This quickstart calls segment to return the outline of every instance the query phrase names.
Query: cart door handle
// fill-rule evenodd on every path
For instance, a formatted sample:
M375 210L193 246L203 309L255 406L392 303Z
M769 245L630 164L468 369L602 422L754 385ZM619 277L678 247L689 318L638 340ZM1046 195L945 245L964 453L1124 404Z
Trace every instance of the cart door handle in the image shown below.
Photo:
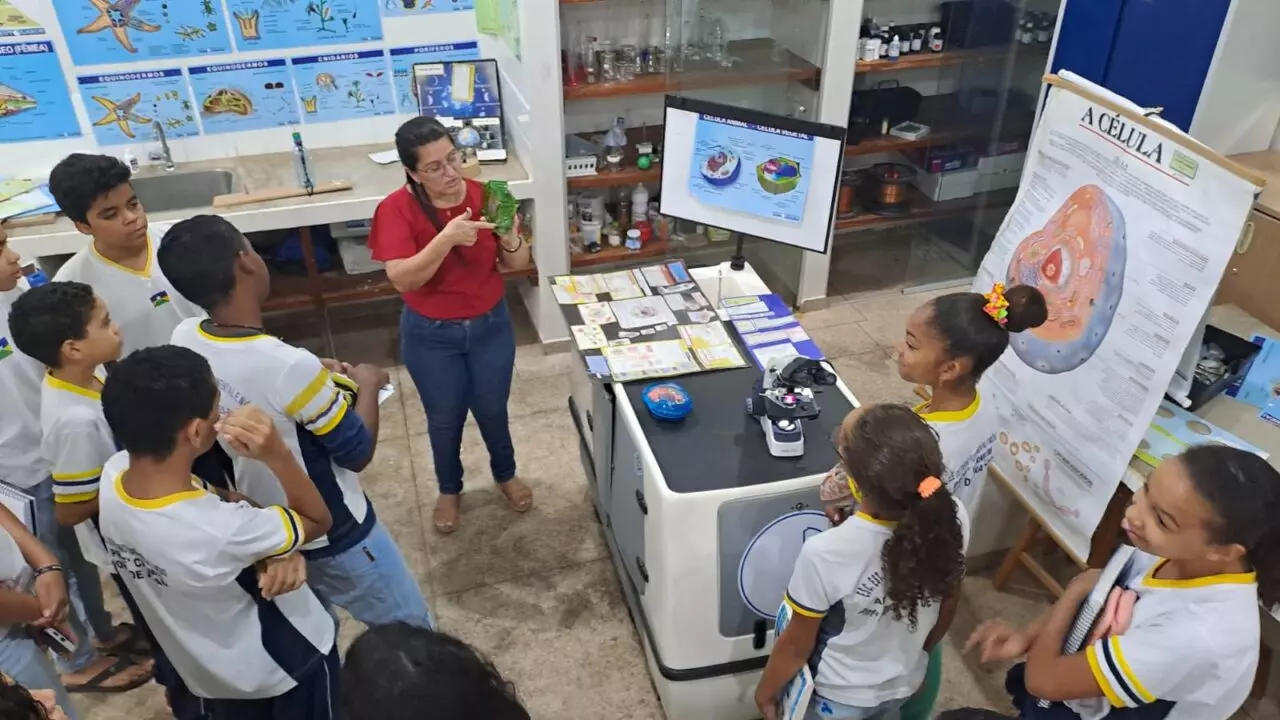
M643 559L637 556L636 561L637 568L643 581L647 584L649 581L649 576L646 565Z
M763 619L759 619L755 621L753 628L753 649L757 650L762 650L765 645L767 633L767 622Z
M589 410L585 412L587 424L589 431L594 431L593 420L592 412Z
M641 491L638 488L635 492L636 501L643 515L647 516L649 512L646 499Z
M1250 248L1254 234L1255 228L1255 223L1249 220L1246 224L1236 245L1236 254L1242 255L1248 252Z

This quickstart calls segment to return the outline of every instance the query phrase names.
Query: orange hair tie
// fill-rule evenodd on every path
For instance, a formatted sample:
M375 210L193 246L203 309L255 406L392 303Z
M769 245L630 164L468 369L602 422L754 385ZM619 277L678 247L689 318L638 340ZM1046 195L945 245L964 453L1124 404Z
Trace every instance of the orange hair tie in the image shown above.
M930 497L942 487L941 481L936 476L929 476L920 482L918 488L918 492L921 497L926 499Z
M1006 325L1007 320L1009 303L1005 297L1005 287L1004 283L996 282L990 292L984 295L987 302L983 309L986 313L1002 327Z

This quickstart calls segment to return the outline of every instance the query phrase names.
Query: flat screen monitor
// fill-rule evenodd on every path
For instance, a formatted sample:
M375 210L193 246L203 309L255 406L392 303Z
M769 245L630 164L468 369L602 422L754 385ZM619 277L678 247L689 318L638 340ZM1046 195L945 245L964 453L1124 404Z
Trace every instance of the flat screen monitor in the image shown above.
M497 64L495 60L475 60L467 61L418 63L413 66L412 87L417 99L420 115L435 118L452 131L459 146L473 148L481 162L498 162L507 160L501 91Z
M680 97L666 96L661 183L660 210L664 215L755 236L820 253L827 252L837 195L846 132L844 128Z

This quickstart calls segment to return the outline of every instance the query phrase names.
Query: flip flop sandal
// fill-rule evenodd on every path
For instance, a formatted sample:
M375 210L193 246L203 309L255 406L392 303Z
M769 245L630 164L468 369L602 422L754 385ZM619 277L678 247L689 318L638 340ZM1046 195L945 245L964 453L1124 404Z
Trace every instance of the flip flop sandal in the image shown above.
M139 663L135 660L127 656L118 656L111 665L94 676L84 683L75 685L68 684L64 686L69 693L106 694L116 694L130 691L150 682L154 675L154 670L140 678L123 685L115 686L103 686L103 682L133 668Z
M133 623L126 622L116 625L117 633L121 629L126 630L123 639L109 645L99 645L99 650L105 654L124 655L137 655L150 656L153 651L152 646L143 633Z
M433 511L433 525L436 531L445 535L454 533L458 528L458 524L460 513L460 500L458 505L453 510L453 520L442 518L443 511L441 506L437 503Z
M534 502L533 493L531 489L524 485L524 493L514 496L508 492L505 484L501 490L510 508L517 513L525 513L532 509Z

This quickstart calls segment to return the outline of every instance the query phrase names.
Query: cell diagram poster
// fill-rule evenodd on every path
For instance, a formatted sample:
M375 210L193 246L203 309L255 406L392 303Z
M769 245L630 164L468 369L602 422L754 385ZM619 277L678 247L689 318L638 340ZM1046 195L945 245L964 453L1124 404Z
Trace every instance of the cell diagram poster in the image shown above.
M998 409L997 441L992 462L1076 556L1087 558L1091 537L1150 424L1184 350L1212 298L1244 224L1257 188L1178 131L1145 125L1116 98L1109 99L1069 84L1053 87L1029 151L1018 194L976 276L973 291L987 293L995 283L1036 285L1047 299L1048 320L1040 327L1011 335L1009 348L980 381L981 398Z
M292 58L290 62L302 105L304 123L310 124L364 118L395 113L393 90L384 50L372 50L359 52Z
M178 68L77 77L80 92L97 140L101 145L118 145L152 140L154 123L160 123L169 139L199 135L199 127L182 70Z
M262 129L299 124L300 118L294 87L287 63L284 59L265 59L224 64L188 67L188 72L204 132L210 134Z
M79 66L159 60L229 52L231 47L221 0L51 0L73 60Z
M417 89L413 79L413 65L421 63L440 62L481 59L477 41L468 42L446 43L392 48L390 52L392 72L398 109L400 113L418 114L419 108Z
M54 139L79 136L81 132L59 61L51 42L44 40L0 44L0 143Z
M381 40L383 36L377 4L385 0L226 0L231 17L235 44L239 51L282 49L355 43Z

